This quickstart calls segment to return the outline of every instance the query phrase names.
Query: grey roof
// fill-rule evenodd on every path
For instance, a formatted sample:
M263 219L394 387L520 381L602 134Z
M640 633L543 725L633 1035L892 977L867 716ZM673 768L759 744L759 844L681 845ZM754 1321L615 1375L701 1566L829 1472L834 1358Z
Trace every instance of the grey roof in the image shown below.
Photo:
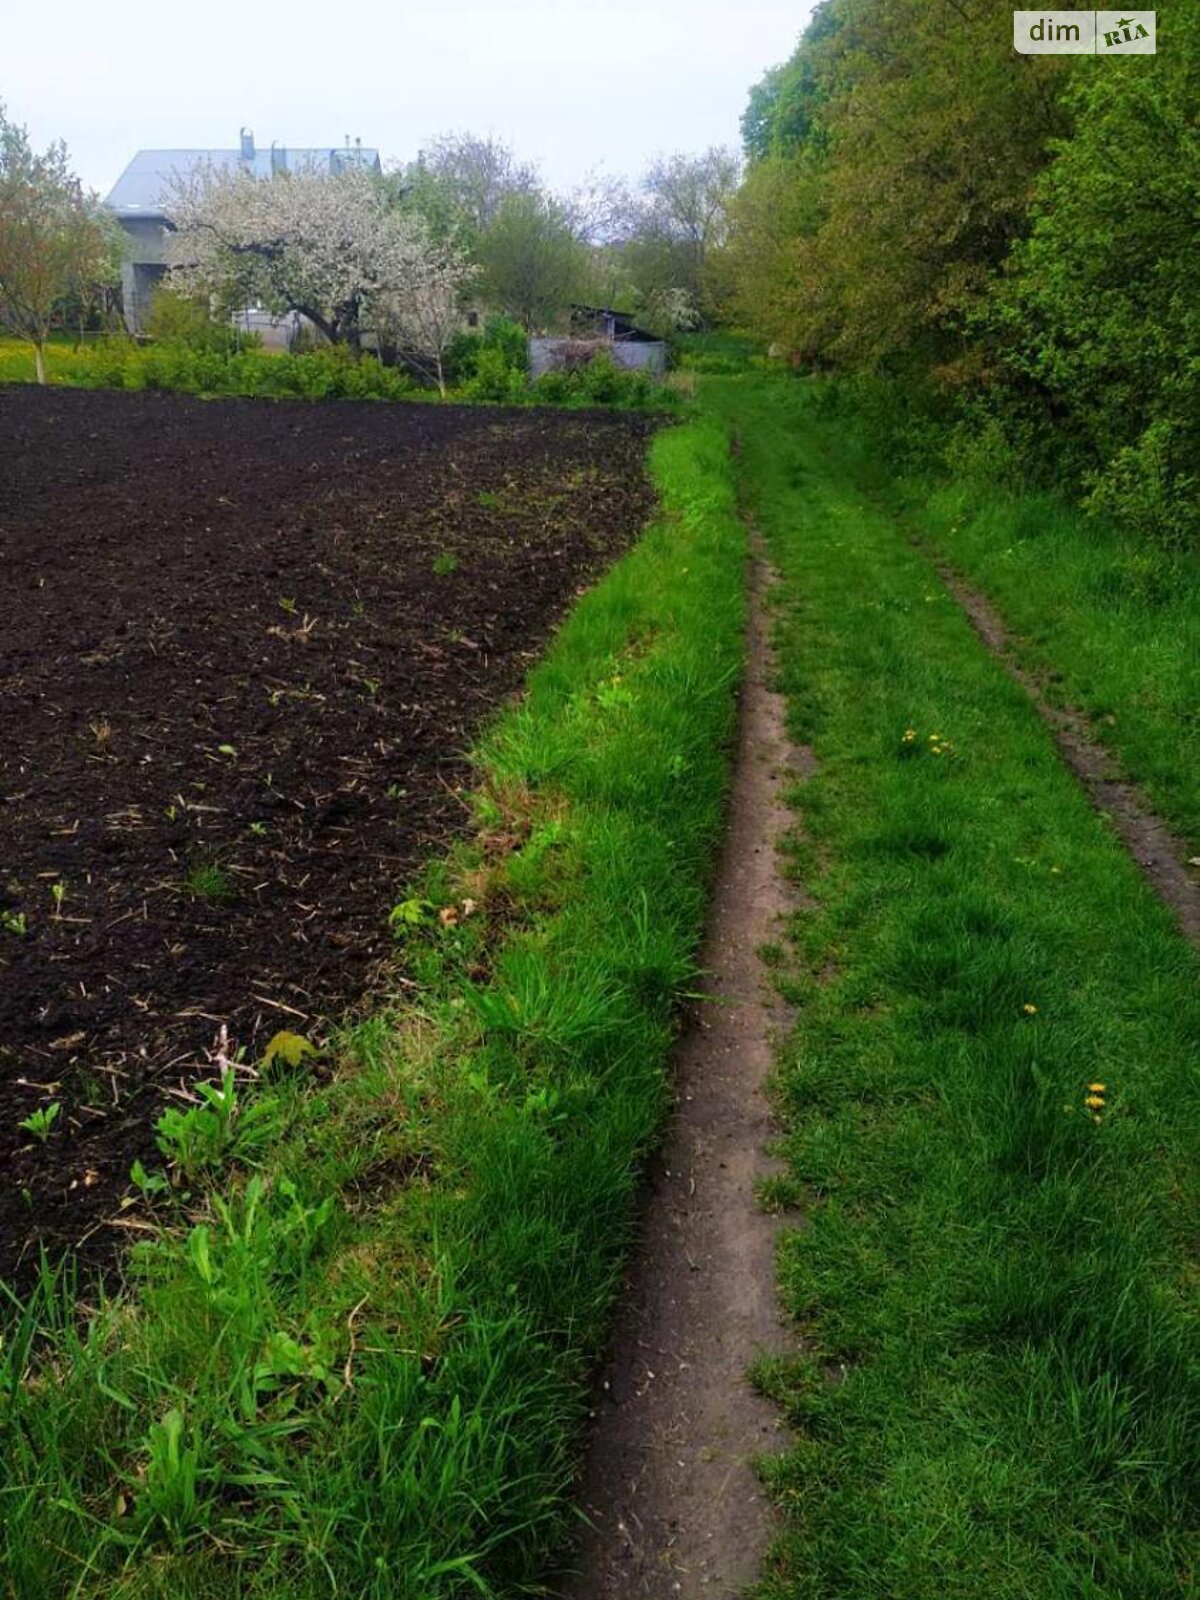
M262 179L281 169L295 171L311 167L323 171L338 172L360 163L370 170L382 170L378 150L361 147L276 148L255 150L252 156L244 159L236 149L141 150L134 156L105 200L106 205L119 217L164 216L175 176L185 177L199 165L209 165L217 171L242 167Z

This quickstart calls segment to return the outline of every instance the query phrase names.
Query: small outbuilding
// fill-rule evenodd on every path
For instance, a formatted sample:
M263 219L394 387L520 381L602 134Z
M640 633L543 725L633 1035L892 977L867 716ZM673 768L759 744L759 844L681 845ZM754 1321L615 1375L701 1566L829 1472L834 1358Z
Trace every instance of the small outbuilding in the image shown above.
M531 378L536 379L548 372L570 370L587 363L600 349L608 351L617 365L634 370L643 370L660 377L666 372L667 350L665 342L652 333L637 327L632 315L609 308L572 305L570 309L571 333L564 338L530 338L529 343L529 366Z

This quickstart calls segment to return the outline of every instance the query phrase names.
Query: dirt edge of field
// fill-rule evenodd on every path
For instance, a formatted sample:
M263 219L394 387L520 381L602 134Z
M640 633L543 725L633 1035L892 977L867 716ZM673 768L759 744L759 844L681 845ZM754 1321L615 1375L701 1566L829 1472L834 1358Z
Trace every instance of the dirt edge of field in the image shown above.
M1115 757L1097 739L1084 716L1074 709L1054 705L1045 698L1036 676L1017 662L1005 625L988 600L973 588L950 566L938 564L939 577L956 603L962 608L978 637L1014 680L1024 689L1041 718L1048 725L1062 758L1083 787L1095 809L1110 819L1139 869L1160 900L1173 912L1182 931L1193 943L1200 945L1200 884L1189 872L1183 843L1148 805L1135 784L1114 775Z
M772 578L759 549L752 546L747 673L742 695L737 760L722 852L702 955L704 999L687 1024L675 1055L676 1109L648 1179L638 1247L600 1386L578 1501L587 1524L558 1592L562 1600L659 1600L733 1596L755 1579L774 1528L774 1513L753 1467L754 1458L787 1445L778 1411L748 1383L745 1371L758 1353L784 1351L793 1344L777 1304L774 1255L780 1222L758 1207L754 1185L777 1169L763 1149L775 1133L765 1088L789 1013L769 984L759 954L797 898L781 874L775 845L795 820L783 797L806 770L785 733L785 701L769 687L772 663L763 599Z

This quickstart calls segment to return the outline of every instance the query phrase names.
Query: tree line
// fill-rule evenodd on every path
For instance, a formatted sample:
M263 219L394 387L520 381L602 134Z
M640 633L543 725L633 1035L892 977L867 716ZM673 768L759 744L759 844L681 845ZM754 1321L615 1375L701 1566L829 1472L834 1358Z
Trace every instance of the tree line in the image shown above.
M327 341L359 351L367 339L378 351L401 357L444 388L447 362L472 304L509 319L525 333L567 331L572 305L618 306L662 334L699 325L720 313L715 267L727 242L729 206L741 173L737 152L719 149L655 159L636 185L620 178L592 179L567 196L551 193L536 171L497 139L448 133L382 175L347 162L340 171L298 170L261 182L239 166L202 165L176 177L165 200L173 227L166 246L171 296L201 310L199 323L228 326L228 313L255 303L277 313L299 312ZM39 378L44 378L43 348L52 328L64 324L71 304L93 307L109 297L120 273L121 232L72 174L61 143L39 156L0 105L0 317L9 330L34 344ZM202 337L205 329L170 302L151 321L171 336Z
M1157 55L1125 58L1017 54L1012 48L1011 6L998 0L823 0L790 59L754 86L743 123L748 170L732 209L729 251L735 318L801 367L886 380L909 412L920 395L956 423L953 444L1075 489L1088 506L1158 540L1187 544L1200 532L1200 297L1197 293L1197 226L1200 221L1200 8L1180 5L1162 13Z

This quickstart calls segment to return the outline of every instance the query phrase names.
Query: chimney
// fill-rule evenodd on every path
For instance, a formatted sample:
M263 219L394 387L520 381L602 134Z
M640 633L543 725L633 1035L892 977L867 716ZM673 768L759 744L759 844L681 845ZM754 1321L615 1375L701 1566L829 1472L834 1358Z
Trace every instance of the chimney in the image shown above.
M244 127L240 131L240 154L242 162L251 163L255 160L255 149L252 131Z

